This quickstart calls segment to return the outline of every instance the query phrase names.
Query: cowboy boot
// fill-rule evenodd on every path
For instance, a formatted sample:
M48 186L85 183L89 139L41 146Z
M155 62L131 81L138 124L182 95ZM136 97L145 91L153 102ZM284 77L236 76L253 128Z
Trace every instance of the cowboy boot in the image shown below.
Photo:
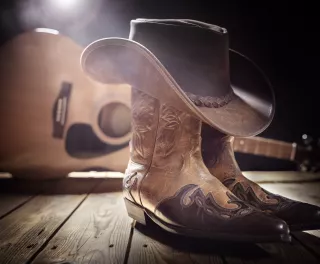
M285 222L281 220L258 211L234 195L217 179L211 175L203 163L201 155L201 121L158 100L136 89L132 89L132 139L130 143L130 159L123 183L126 207L129 215L140 223L145 224L148 217L165 230L183 235L233 241L290 241L289 230Z
M257 184L244 177L235 159L233 148L234 137L225 135L214 129L204 124L203 123L202 132L202 153L204 162L212 175L217 178L231 191L239 198L260 210L270 213L275 216L284 220L289 226L291 231L318 229L320 228L320 208L316 206L305 203L292 200L269 192L262 188Z
M290 241L289 226L282 220L259 211L235 196L216 178L212 176L204 164L201 155L201 120L213 126L223 126L232 134L238 131L246 135L259 131L268 125L270 116L263 118L238 96L233 93L228 77L228 50L226 30L209 24L188 20L163 21L142 19L131 22L130 39L108 38L92 42L83 52L80 61L83 69L92 78L105 84L130 84L132 91L132 139L130 145L130 159L124 180L125 202L129 216L144 224L147 217L163 228L171 232L184 235L236 241ZM218 76L213 78L205 73L216 71ZM248 120L246 124L239 120L239 116ZM196 62L186 67L187 61ZM210 62L202 61L208 58L210 53ZM173 53L177 59L172 63Z

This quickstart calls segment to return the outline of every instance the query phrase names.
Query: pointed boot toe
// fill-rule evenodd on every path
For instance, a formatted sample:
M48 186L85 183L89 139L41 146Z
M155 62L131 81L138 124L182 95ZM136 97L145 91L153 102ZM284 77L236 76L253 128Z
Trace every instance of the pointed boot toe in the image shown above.
M291 231L295 231L310 230L320 229L320 207L313 205L301 202L292 201L288 206L283 209L278 210L275 214L278 217L286 221L290 227Z
M148 218L165 230L169 232L185 236L205 238L222 241L243 242L291 242L291 237L289 228L285 221L270 215L258 211L249 205L241 201L229 192L225 194L231 199L227 203L236 205L236 208L230 209L220 207L215 201L211 193L204 195L200 187L195 185L187 185L182 188L173 196L167 198L160 202L153 212L126 199L125 198L128 214L139 223L146 225Z
M227 182L231 182L230 179L224 182L227 187L239 198L258 209L283 220L287 223L291 231L298 231L320 229L320 207L302 202L292 200L282 196L274 194L262 188L257 184L247 179L242 175L229 186Z
M284 222L261 212L239 199L216 178L212 176L204 164L201 155L201 121L192 116L154 98L138 90L132 89L132 133L130 159L123 183L123 188L128 215L142 224L148 224L148 218L165 230L180 235L229 241L246 242L256 242L289 241L288 228Z
M288 224L284 220L268 215L263 212L257 212L257 213L247 217L248 226L246 224L246 229L242 229L244 233L250 233L251 229L252 234L259 238L260 241L263 238L265 238L264 242L270 242L275 241L278 237L278 241L287 242L291 242L291 238L290 231Z
M272 242L276 241L289 242L291 241L290 231L288 225L282 220L258 211L249 205L239 199L229 192L225 192L228 198L227 203L233 207L229 208L224 208L218 205L217 198L210 192L205 195L201 187L195 185L189 184L180 189L174 196L170 197L159 203L151 217L156 222L169 231L190 236L208 237L212 239L240 242Z
M206 125L203 125L202 132L202 153L205 164L212 175L219 179L229 190L239 198L257 209L284 220L289 226L290 230L300 231L305 230L320 229L320 207L292 200L282 196L274 194L262 188L257 184L244 177L235 159L233 148L232 146L234 138L223 134L212 128Z

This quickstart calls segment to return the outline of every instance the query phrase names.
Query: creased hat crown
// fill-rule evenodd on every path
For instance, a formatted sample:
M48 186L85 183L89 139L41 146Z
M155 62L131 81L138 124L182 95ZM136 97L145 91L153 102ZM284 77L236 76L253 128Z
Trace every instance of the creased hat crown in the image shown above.
M201 22L187 19L137 19L131 21L130 39L138 42L143 45L155 55L167 69L182 89L186 92L191 93L196 95L218 97L224 96L229 93L231 89L229 75L229 58L228 35L227 30L221 27Z

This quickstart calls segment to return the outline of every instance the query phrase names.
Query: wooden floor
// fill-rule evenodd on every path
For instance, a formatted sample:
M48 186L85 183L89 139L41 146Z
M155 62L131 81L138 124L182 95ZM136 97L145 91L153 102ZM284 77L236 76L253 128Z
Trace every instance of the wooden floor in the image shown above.
M76 264L123 263L176 263L187 264L191 263L204 264L215 263L219 264L254 263L320 263L320 231L294 233L292 243L256 244L246 244L224 243L207 240L185 238L168 233L153 225L146 227L134 223L126 214L121 192L121 178L108 179L102 178L79 178L75 177L57 181L31 182L0 178L0 263L27 263ZM299 200L320 205L320 185L319 176L290 173L247 173L249 177L261 182L266 189Z

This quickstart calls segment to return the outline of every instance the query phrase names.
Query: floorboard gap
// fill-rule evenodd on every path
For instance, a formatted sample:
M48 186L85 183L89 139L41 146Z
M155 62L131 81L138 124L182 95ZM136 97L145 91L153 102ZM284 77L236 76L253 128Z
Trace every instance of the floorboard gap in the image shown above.
M23 202L12 209L6 213L1 216L0 215L0 220L4 218L16 210L20 208L24 205L30 201L37 196L35 195L36 196L32 196Z
M82 200L66 218L56 229L48 238L43 244L30 258L26 263L27 264L31 264L35 259L41 252L42 250L46 248L46 247L50 241L58 232L63 226L71 217L77 210L86 200L93 191L100 185L102 181L100 181L95 185L93 187L86 195Z
M135 220L133 220L131 226L129 238L127 246L124 260L124 264L127 264L128 262L129 257L131 248L132 240L134 232L135 226Z

